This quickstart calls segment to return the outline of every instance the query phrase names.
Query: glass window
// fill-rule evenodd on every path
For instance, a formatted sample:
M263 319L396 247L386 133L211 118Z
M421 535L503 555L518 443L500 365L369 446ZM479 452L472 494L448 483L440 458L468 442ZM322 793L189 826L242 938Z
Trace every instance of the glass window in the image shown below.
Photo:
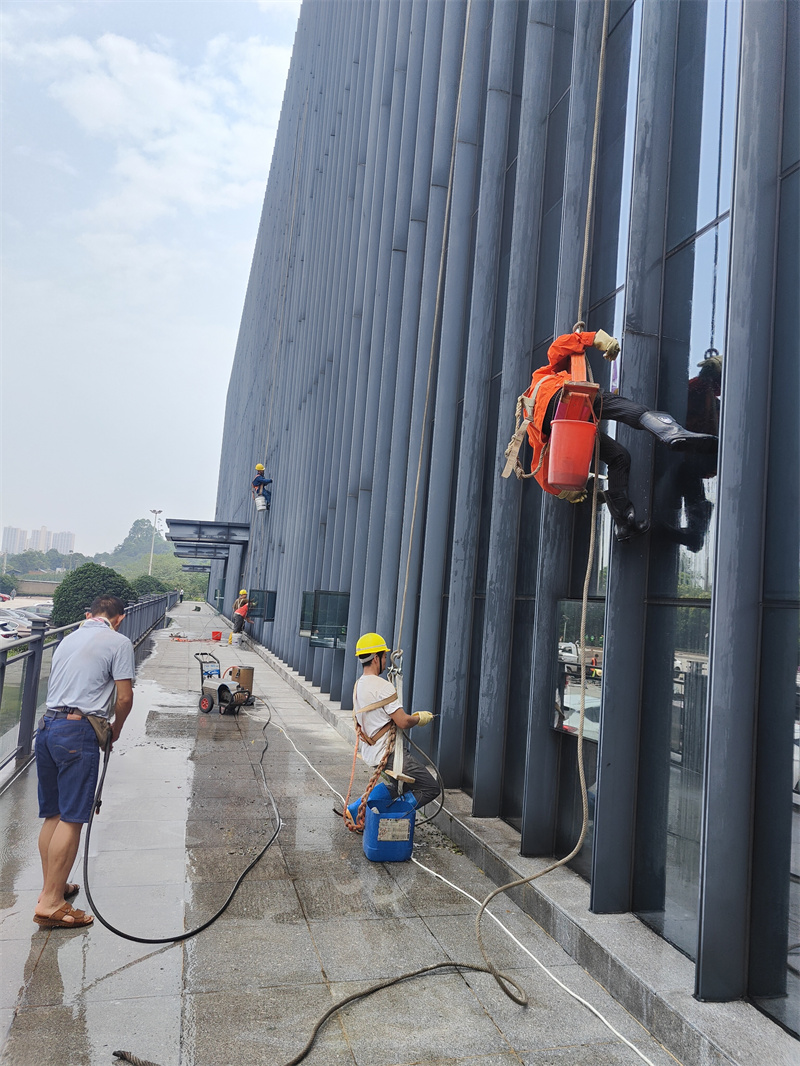
M674 945L694 959L697 938L703 754L708 674L709 607L649 606L647 615L645 667L643 686L633 905L634 912Z
M555 686L553 727L563 732L577 735L579 726L581 697L580 628L582 603L574 600L562 600L559 604L559 634L554 656ZM586 659L586 689L584 701L584 738L599 741L605 605L602 601L590 601L587 606L587 615L585 649Z
M554 106L568 90L571 77L575 13L576 7L575 0L561 0L555 6L555 25L552 66L550 108Z
M673 144L670 168L667 244L670 250L710 223L730 207L738 31L738 5L716 0L682 0L680 7L676 77L673 111Z
M314 604L310 637L310 647L317 647L343 649L346 645L349 604L349 593L317 591L314 594Z
M665 267L661 357L657 406L691 431L718 436L721 399L722 363L724 356L724 312L727 281L728 221L724 221L667 259ZM710 598L715 548L713 514L716 501L716 453L700 450L674 453L659 443L655 446L650 579L650 598Z
M626 13L617 27L609 35L607 47L607 69L617 72L618 76L607 78L604 90L602 123L599 147L594 225L590 303L594 304L624 283L626 266L638 78L638 53L640 33L640 4Z
M797 398L800 393L800 372L795 345L783 343L795 334L797 294L800 289L800 171L795 170L781 185L775 321L773 357L764 565L764 610L762 626L760 685L756 748L757 761L752 892L749 991L756 1005L800 1037L800 568L797 546L800 541L800 502L796 488L800 478L800 422L797 416Z
M784 110L782 161L782 169L786 169L800 160L800 65L796 60L796 53L792 49L800 34L800 5L789 2L786 6L787 18L787 55L785 65Z

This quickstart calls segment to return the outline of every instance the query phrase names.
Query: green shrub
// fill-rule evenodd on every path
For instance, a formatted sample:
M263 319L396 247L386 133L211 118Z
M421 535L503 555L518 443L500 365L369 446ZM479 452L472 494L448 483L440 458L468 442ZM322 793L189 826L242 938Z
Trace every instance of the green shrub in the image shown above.
M135 592L137 597L141 597L165 593L171 589L163 581L154 576L143 574L133 579L131 585Z
M118 597L126 604L137 599L136 593L127 580L112 569L89 562L66 575L53 594L53 609L50 625L55 628L67 625L84 619L86 609L98 595L113 595Z

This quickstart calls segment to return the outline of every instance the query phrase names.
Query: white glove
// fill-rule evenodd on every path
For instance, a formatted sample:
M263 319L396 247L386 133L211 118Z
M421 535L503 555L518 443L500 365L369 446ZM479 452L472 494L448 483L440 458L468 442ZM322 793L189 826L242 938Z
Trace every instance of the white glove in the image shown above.
M598 330L595 335L593 346L603 352L604 358L610 361L614 361L620 353L620 346L619 341L612 337L603 330Z

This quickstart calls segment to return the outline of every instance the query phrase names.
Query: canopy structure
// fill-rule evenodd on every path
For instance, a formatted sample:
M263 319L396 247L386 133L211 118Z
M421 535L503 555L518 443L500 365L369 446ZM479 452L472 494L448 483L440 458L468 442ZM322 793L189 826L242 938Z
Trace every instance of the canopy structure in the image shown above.
M250 528L249 524L195 520L167 519L167 532L166 539L174 542L208 544L246 545L250 538Z
M231 546L224 544L184 543L175 543L174 553L177 558L198 559L218 559L227 560Z

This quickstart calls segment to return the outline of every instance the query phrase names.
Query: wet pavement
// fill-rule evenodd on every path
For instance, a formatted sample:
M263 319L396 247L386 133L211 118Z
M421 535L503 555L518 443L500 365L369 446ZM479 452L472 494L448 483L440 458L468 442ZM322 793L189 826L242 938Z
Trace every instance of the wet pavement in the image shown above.
M123 939L98 923L85 930L40 930L31 920L40 885L35 767L31 766L0 796L2 850L0 1029L3 1066L112 1066L117 1048L160 1066L281 1066L302 1050L317 1018L334 1003L373 982L437 962L483 963L474 936L475 903L428 872L432 870L480 900L495 884L433 824L417 830L413 862L376 864L364 858L360 837L347 832L332 810L341 803L328 786L345 794L352 765L352 747L280 674L252 651L200 639L229 626L208 607L185 603L175 608L173 626L154 635L151 652L139 669L133 712L111 758L101 814L94 823L90 844L90 887L96 907L109 923L134 936L157 939L178 935L206 921L223 905L239 875L274 833L275 819L261 770L280 812L281 832L216 923L179 944L142 944ZM491 908L517 939L550 971L549 975L491 921L484 922L486 942L496 962L526 988L531 1002L525 1009L511 1003L488 973L446 971L394 986L346 1008L327 1023L307 1058L308 1066L512 1066L584 1066L673 1065L677 1061L527 914L503 896ZM257 705L236 717L200 713L198 650L216 651L223 665L254 665ZM83 884L76 906L87 909L81 854L71 879ZM582 997L614 1026L616 1034L552 978ZM367 780L360 763L356 783ZM735 1060L707 1057L709 1064Z

